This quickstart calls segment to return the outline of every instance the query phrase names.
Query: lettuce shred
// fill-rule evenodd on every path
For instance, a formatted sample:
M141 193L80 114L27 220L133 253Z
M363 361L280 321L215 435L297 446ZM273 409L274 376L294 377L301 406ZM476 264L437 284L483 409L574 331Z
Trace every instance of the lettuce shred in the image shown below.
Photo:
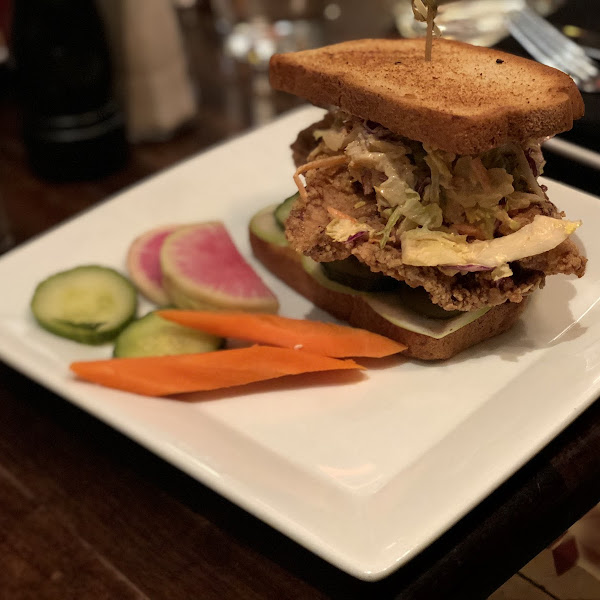
M385 224L380 231L369 232L369 237L378 240L382 247L389 243L397 244L405 233L420 229L454 235L464 234L469 242L490 240L516 232L522 227L522 221L513 219L514 215L545 198L545 192L536 180L543 170L544 163L539 143L532 139L523 145L508 143L479 155L460 156L398 136L379 125L358 119L338 110L330 127L316 131L314 135L318 143L309 158L316 155L344 153L348 159L348 169L353 180L361 184L366 195L373 195L380 215ZM509 266L495 265L497 277L507 276L510 271ZM437 236L438 244L450 240L442 236Z

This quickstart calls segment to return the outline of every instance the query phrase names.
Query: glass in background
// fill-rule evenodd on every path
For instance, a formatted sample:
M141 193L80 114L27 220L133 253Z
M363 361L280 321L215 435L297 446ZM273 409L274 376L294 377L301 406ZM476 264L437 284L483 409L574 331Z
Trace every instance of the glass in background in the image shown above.
M211 6L215 19L217 29L224 39L225 50L228 55L256 66L265 66L272 54L310 48L322 45L323 39L323 23L325 7L325 0L211 0Z
M435 21L441 32L442 36L446 38L459 40L482 46L492 46L508 35L505 25L505 20L508 13L520 10L527 4L545 16L551 13L564 3L564 0L457 0L459 1L440 2L438 13ZM419 37L425 35L426 27L425 23L418 22L414 19L411 0L391 0L391 5L398 31L403 37Z

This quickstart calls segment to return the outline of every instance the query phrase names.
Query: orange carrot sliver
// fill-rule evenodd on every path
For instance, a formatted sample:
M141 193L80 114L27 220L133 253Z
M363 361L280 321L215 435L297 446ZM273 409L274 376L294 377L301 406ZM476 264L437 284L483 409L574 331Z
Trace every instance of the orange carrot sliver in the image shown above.
M81 378L104 386L150 396L161 396L231 387L290 375L313 372L364 368L351 360L341 360L290 349L265 346L251 347L203 353L153 357L118 358L102 360L73 362L69 367Z
M308 352L331 357L369 357L378 358L398 353L406 349L405 345L385 337L366 330L338 324L299 319L294 319L265 313L227 312L217 312L173 309L159 311L160 316L184 326L200 330L215 335L282 347L303 349Z

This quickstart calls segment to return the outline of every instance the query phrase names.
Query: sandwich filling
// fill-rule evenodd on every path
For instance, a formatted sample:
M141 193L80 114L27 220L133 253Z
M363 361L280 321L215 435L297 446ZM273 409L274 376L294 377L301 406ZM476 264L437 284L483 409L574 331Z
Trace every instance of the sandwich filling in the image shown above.
M286 222L286 234L292 248L320 262L338 261L354 256L372 270L405 282L412 287L424 287L433 302L446 310L470 311L508 301L519 302L537 288L543 287L546 276L558 273L584 275L586 260L569 237L580 224L563 218L537 180L545 167L539 141L529 140L523 144L512 142L478 155L457 155L402 137L375 123L336 110L328 113L323 120L300 133L292 148L298 169L295 178L301 194Z

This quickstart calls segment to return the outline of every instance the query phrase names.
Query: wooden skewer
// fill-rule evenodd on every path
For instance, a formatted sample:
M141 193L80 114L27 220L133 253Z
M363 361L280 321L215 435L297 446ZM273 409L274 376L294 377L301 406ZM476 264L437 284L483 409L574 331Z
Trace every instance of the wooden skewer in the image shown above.
M427 6L427 33L426 38L425 61L432 61L432 46L434 23L434 10L432 6Z

